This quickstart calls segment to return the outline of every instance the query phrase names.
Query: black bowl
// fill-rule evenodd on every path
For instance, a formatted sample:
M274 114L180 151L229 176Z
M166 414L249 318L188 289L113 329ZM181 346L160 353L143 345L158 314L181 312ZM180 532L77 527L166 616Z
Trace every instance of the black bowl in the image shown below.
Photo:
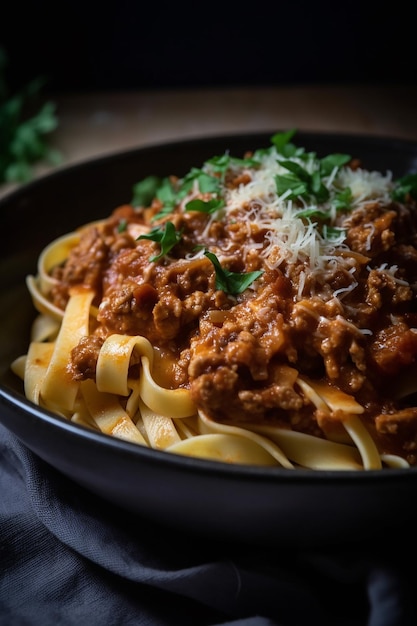
M271 133L203 138L141 148L114 154L58 170L20 188L0 201L2 244L0 273L0 421L39 457L74 481L116 506L151 520L198 534L256 544L329 545L361 537L371 539L413 527L417 519L417 468L359 472L290 470L241 466L185 457L148 449L85 429L34 405L25 398L21 382L10 371L11 360L27 351L30 325L35 313L25 283L25 275L36 272L37 257L44 246L53 239L91 220L107 216L115 207L130 200L133 184L148 175L184 174L193 166L200 166L208 158L228 150L235 156L242 156L246 150L270 145ZM417 142L366 136L300 133L296 137L297 143L323 156L333 152L343 152L361 158L365 167L382 171L391 170L396 177L417 169Z

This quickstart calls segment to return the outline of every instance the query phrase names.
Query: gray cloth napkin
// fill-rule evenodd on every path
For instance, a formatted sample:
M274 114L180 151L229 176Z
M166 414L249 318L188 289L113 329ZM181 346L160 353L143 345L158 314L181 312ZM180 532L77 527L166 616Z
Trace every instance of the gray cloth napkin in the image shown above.
M415 544L402 562L404 548L372 550L360 545L350 545L321 551L281 547L270 548L214 541L209 537L189 536L126 513L88 492L40 460L0 425L0 626L11 626L253 626L413 626L417 625L415 593L417 574L405 565L415 563L417 552Z

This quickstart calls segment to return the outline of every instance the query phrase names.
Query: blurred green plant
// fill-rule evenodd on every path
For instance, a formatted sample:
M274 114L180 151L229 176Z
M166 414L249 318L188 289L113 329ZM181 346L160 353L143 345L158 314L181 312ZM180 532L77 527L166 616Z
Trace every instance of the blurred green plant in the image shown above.
M59 165L62 161L62 157L59 151L50 147L48 143L48 137L58 126L55 103L48 101L42 103L41 91L46 81L40 77L33 80L16 93L11 94L7 84L6 75L6 70L8 63L6 52L0 48L0 184L7 183L23 183L29 181L33 176L33 168L35 164L44 161L51 165Z

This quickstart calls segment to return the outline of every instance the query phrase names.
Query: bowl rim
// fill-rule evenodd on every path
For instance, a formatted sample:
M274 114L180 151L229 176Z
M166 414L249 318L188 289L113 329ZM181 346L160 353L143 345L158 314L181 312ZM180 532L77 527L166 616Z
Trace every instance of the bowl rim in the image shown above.
M282 129L268 130L264 129L257 131L252 130L247 132L238 131L208 134L178 139L160 140L156 142L150 142L132 147L119 149L104 153L89 156L67 164L56 165L53 170L43 173L11 190L6 192L4 196L0 197L0 208L11 201L41 185L48 184L50 180L105 163L131 158L138 154L182 147L190 147L212 142L235 141L246 139L250 142L259 138L267 141L272 135L278 132L286 132ZM295 136L300 137L300 141L306 140L325 139L347 142L353 144L381 147L388 147L396 149L413 151L417 150L417 139L400 137L393 135L382 135L369 133L310 130L312 129L297 129Z
M220 476L224 475L263 481L300 483L308 480L309 484L328 482L340 484L359 481L373 483L381 481L414 480L417 475L417 467L405 468L391 468L387 470L313 470L298 468L293 471L279 467L266 467L222 462L196 457L191 457L143 447L69 421L64 418L34 404L19 393L9 388L0 378L0 402L5 406L36 417L50 428L54 428L72 437L81 437L96 446L104 447L134 458L139 454L148 462L162 464L171 467L190 468L195 472L208 473ZM89 157L69 164L57 166L54 170L41 175L6 193L0 200L0 212L7 209L7 205L36 189L68 175L76 175L78 171L131 158L153 152L198 146L205 144L224 142L266 140L281 129L263 130L256 131L211 134L151 143ZM299 129L296 133L300 143L307 138L311 142L324 139L354 145L403 151L409 151L415 155L417 168L417 140L392 136L384 136L367 133L321 131ZM10 430L7 425L0 416L0 421Z

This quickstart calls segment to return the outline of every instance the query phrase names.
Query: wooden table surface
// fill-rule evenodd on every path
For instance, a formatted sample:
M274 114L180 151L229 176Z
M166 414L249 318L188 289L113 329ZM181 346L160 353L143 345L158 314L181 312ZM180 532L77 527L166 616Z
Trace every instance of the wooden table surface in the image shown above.
M60 95L55 97L59 126L50 138L50 143L61 152L63 159L61 167L98 156L130 148L179 139L221 134L291 129L331 132L355 133L417 140L417 86L396 85L388 86L345 85L341 86L313 86L229 88L213 89L192 89L111 93L91 93ZM44 165L36 167L34 175L41 176L51 170ZM8 192L15 186L0 186L0 196Z

